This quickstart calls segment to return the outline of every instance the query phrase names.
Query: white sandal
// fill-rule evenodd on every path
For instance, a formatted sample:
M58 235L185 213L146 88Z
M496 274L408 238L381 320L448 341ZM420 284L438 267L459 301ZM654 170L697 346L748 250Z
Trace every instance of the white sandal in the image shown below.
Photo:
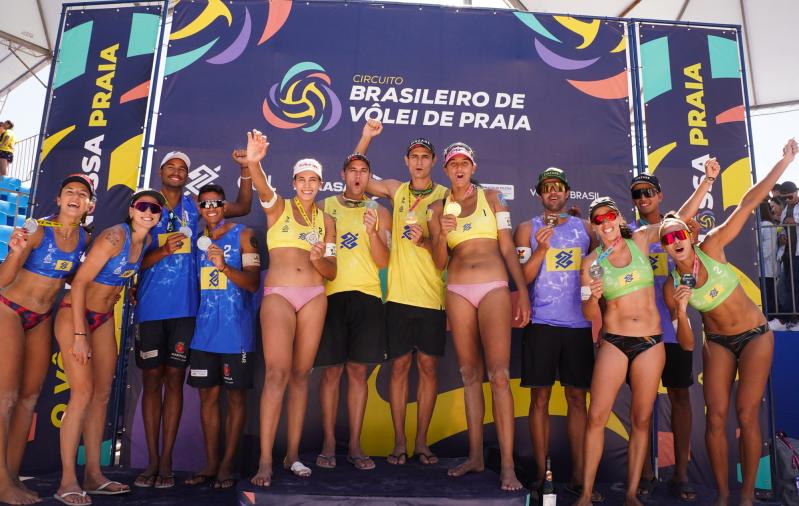
M289 469L294 475L299 477L306 478L310 477L313 471L298 460L292 463Z

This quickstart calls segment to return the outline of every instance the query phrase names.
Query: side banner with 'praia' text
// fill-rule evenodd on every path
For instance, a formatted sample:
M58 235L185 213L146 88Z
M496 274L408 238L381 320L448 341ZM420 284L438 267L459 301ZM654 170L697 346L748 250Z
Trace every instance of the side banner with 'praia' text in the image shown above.
M701 203L697 219L704 235L713 227L722 223L735 208L752 182L748 130L743 92L743 73L736 30L642 23L638 25L641 61L648 170L660 179L664 195L663 210L676 209L700 182L704 174L704 163L710 157L718 158L722 171L712 190ZM704 437L705 423L702 387L702 355L698 350L694 355L694 386L690 389L694 415L689 470L697 482L713 483ZM757 248L753 215L739 237L725 249L727 259L735 268L744 290L759 305L761 300L758 283ZM764 454L758 475L758 488L770 489L768 455ZM741 479L736 444L730 444L730 480ZM728 426L730 440L734 441L738 423L732 410ZM666 443L665 452L673 462L673 449L669 438L658 438ZM661 411L660 427L669 428L668 409ZM693 314L694 329L702 328L698 315ZM761 427L767 427L764 408ZM774 153L774 161L781 157L782 153Z
M195 194L204 183L221 183L231 200L235 198L239 168L231 159L231 150L245 146L247 129L257 128L267 134L271 145L263 165L280 195L293 196L291 168L299 158L316 157L324 165L324 183L318 199L342 192L341 164L357 143L366 118L381 119L385 128L368 149L375 176L405 180L410 176L402 158L410 141L421 136L432 140L439 158L433 169L433 180L449 184L439 163L444 146L460 140L475 148L478 168L475 177L487 187L500 189L508 200L515 225L542 211L539 197L533 193L538 172L552 166L566 170L571 188L571 202L584 212L597 195L610 195L622 203L629 220L631 207L628 186L632 173L630 77L625 21L545 15L507 10L464 9L436 6L363 2L211 1L179 3L175 6L161 89L149 186L160 187L159 163L165 153L176 149L186 152L192 161L186 193ZM440 370L439 395L430 430L430 442L440 455L465 455L466 426L462 403L463 388L450 339ZM378 366L371 371L362 442L371 455L388 455L393 441L388 400L388 366ZM175 453L175 469L194 469L202 456L195 394L193 390L186 395L187 402ZM512 382L517 418L518 451L527 456L531 452L526 419L529 407L529 389L519 387L519 335L513 338ZM615 463L602 468L619 480L628 436L625 413L609 422L607 458ZM314 375L303 441L305 450L318 451L322 436L317 406L318 375ZM251 398L243 452L248 464L257 460L258 402L262 370ZM131 414L132 462L135 467L147 462L139 413ZM552 398L553 434L565 434L565 400L559 383ZM256 201L251 214L240 220L254 227L262 239L266 221ZM553 436L553 453L558 464L569 461L567 439ZM417 405L412 393L408 410L409 430L414 433ZM577 269L580 258L563 258L566 268ZM346 410L342 408L339 430L346 432ZM486 421L487 438L493 439L493 421ZM130 410L141 405L135 397L125 402ZM416 392L414 371L409 391Z
M67 6L63 12L60 42L55 55L56 64L50 85L48 106L35 194L37 206L32 212L37 218L57 212L56 202L61 180L69 173L82 173L91 178L97 188L97 211L86 219L95 225L95 232L122 221L138 177L149 84L165 2L128 2L97 7L85 6ZM37 407L24 464L24 470L43 471L58 469L60 465L58 446L60 425L69 397L70 390L57 344L53 341L51 363ZM103 446L104 462L110 455L111 439L106 439ZM81 462L83 453L82 448L78 454Z

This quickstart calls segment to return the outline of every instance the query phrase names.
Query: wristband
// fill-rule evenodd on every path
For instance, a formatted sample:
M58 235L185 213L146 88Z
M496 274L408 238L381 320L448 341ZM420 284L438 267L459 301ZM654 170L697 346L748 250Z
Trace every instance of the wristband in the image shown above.
M512 229L510 214L508 211L500 211L495 214L496 218L497 230L508 230Z
M278 197L277 193L273 191L273 197L267 202L265 202L259 199L259 201L261 205L264 209L268 209L272 207L275 203Z
M705 180L706 180L712 184L716 179L715 177L709 176L705 176Z
M586 285L582 285L580 291L581 301L587 301L591 298L592 294L590 287Z
M84 332L75 332L74 335L83 336L87 336L88 334Z
M327 243L326 242L325 247L324 257L336 257L336 243Z
M253 178L250 176L241 176L240 175L239 180L250 180Z

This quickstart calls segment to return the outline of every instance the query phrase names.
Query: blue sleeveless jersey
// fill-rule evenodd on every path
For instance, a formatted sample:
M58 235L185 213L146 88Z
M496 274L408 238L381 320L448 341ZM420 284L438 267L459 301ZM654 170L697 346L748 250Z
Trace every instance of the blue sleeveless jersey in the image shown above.
M671 271L675 268L675 264L669 255L664 251L660 242L655 243L650 243L648 257L653 270L655 287L656 304L660 317L662 334L664 343L677 343L676 332L672 323L672 318L664 300L663 287ZM630 224L630 229L635 230L642 225L637 221Z
M204 252L198 252L197 270L200 281L200 305L197 316L194 335L191 342L191 348L214 353L235 353L255 351L254 342L254 309L252 294L236 285L222 273L217 270ZM223 250L226 264L230 267L241 271L242 265L240 235L245 226L237 224L213 243Z
M44 226L44 236L39 246L32 250L23 266L24 269L36 274L52 278L65 278L75 273L80 264L81 257L85 251L87 243L87 236L82 227L78 227L79 233L78 243L75 249L70 252L61 251L56 244L53 227Z
M536 278L530 286L529 293L531 304L531 322L565 328L589 328L592 324L586 320L582 313L580 295L580 271L582 260L588 253L590 241L582 219L570 216L565 222L554 228L553 234L550 240L550 246ZM541 216L532 217L530 247L534 250L539 246L534 236L539 229L545 227Z
M125 232L125 242L120 252L115 256L108 260L102 269L95 278L94 281L101 284L116 286L124 285L138 270L145 251L143 249L136 261L130 262L129 257L132 243L130 229L128 224L121 224Z
M199 292L195 252L199 227L199 213L193 199L184 195L179 204L170 215L169 209L164 207L159 222L150 232L152 239L148 252L160 247L172 233L177 233L183 224L192 230L192 237L183 241L183 247L174 253L165 257L155 264L141 272L137 294L136 319L140 322L196 316L199 299Z

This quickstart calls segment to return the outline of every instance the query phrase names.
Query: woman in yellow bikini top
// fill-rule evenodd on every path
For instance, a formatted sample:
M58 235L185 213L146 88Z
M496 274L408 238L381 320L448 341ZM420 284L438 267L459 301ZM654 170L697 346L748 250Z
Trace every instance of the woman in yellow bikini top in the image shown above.
M313 365L327 308L324 280L333 280L336 275L335 221L316 207L315 200L322 182L322 168L318 161L311 159L300 160L294 166L292 179L297 194L291 201L280 197L268 183L260 164L270 144L260 131L247 132L247 161L252 173L252 179L267 220L267 243L270 259L260 314L265 365L265 377L261 403L261 455L258 472L251 482L258 486L270 486L272 477L272 452L286 387L290 390L288 406L289 419L297 421L288 427L288 446L283 465L297 476L308 477L312 471L299 460L299 444L307 402L308 376Z
M512 321L528 322L530 310L528 297L522 295L513 308L508 287L508 271L521 290L526 286L511 234L510 216L503 198L497 192L477 187L470 179L477 167L473 150L464 143L454 143L446 149L444 155L444 170L451 182L451 192L444 202L440 201L433 206L433 216L429 223L433 247L433 259L438 269L443 269L449 260L446 299L446 307L464 383L464 393L470 446L468 460L448 471L452 477L483 469L482 440L484 405L482 379L487 372L493 396L493 408L501 454L500 486L505 490L520 490L521 485L514 471L513 453L514 408L509 383L510 335Z
M796 141L792 139L784 146L781 158L764 178L744 194L739 204L720 225L711 230L697 246L691 245L691 235L684 222L674 219L663 220L660 229L662 248L674 259L676 268L664 286L664 299L674 315L680 345L687 349L694 349L694 336L690 329L685 309L690 305L700 311L706 340L703 347L704 371L704 393L707 407L706 440L718 491L718 504L726 504L729 495L726 424L732 386L738 374L738 385L735 403L740 430L742 485L740 504L751 505L754 499L754 486L762 449L762 441L759 420L761 401L770 372L774 346L774 337L760 308L746 295L731 264L727 263L724 249L748 224L752 213L767 196L799 151Z

